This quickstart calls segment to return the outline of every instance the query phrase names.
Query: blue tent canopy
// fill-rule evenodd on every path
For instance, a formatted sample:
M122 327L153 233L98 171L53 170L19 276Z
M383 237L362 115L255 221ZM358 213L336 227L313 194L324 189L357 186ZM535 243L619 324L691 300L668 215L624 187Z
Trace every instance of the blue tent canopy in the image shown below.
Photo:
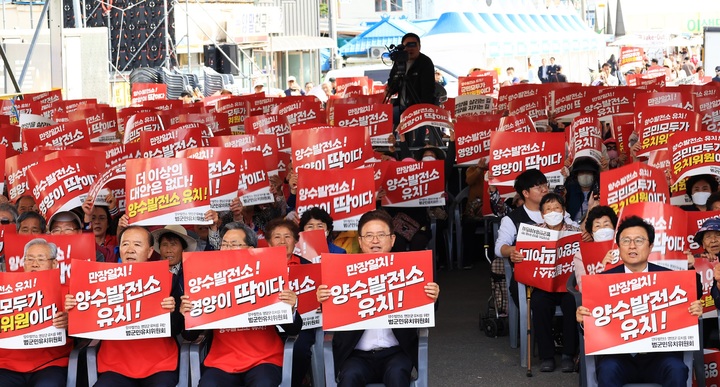
M386 46L399 43L401 38L407 33L412 32L422 36L426 31L417 24L410 21L406 18L391 18L388 16L383 16L381 21L372 24L370 28L354 38L338 49L341 56L350 56L367 55L368 51L371 47Z
M466 18L464 14L455 12L449 12L441 15L431 30L427 32L427 36L438 34L451 33L473 33L480 32L480 30L474 27L471 21Z

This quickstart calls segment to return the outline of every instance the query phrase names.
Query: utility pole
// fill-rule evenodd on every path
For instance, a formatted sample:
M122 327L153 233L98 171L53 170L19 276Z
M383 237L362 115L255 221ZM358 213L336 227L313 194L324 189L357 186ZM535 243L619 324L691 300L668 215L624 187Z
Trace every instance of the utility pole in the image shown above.
M330 37L334 43L334 45L331 49L330 59L331 69L337 69L336 57L337 59L337 10L336 8L337 4L337 0L327 0L328 8L328 23L329 33Z

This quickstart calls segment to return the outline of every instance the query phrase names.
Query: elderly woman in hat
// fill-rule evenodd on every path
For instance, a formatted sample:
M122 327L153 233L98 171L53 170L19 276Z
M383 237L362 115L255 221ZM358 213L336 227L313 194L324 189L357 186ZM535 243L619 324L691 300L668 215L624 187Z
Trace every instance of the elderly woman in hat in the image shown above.
M163 228L155 230L151 232L154 240L153 250L160 255L162 260L167 260L170 272L174 274L173 279L180 291L180 295L184 293L184 275L182 267L182 258L183 252L192 252L196 250L197 245L197 241L188 235L187 231L182 225L168 225Z
M704 258L711 262L716 262L720 253L720 218L712 218L705 221L697 232L694 237L694 241L700 245L702 249L701 253L693 256L690 251L686 250L685 252L688 257L689 265L690 268L694 267L694 258Z

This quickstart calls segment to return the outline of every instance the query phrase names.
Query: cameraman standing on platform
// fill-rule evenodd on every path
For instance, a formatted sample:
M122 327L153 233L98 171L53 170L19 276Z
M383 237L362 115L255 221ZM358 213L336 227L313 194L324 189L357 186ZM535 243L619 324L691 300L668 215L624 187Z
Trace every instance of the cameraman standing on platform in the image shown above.
M435 80L434 76L435 70L432 60L420 52L420 39L418 35L413 33L408 33L403 36L401 45L404 47L401 52L390 53L394 63L389 75L386 91L386 99L390 98L393 94L398 93L398 97L393 104L393 122L396 127L399 123L401 114L407 107L420 103L435 104ZM425 143L425 129L424 128L405 134L409 146L423 147Z

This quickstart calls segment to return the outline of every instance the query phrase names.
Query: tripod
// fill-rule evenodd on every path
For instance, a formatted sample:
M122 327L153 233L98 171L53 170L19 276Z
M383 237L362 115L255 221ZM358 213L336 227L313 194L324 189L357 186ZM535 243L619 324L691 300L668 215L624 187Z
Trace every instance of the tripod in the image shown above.
M408 87L405 77L407 62L396 62L397 70L388 88L389 92L385 95L384 103L389 102L391 96L396 91L399 93L400 103L397 120L399 124L399 117L406 108L415 104L420 103L420 99L413 87ZM439 128L430 125L428 128L429 137L428 142L432 145L439 147L443 145L442 140L442 135ZM419 135L418 130L425 130L425 127L418 129L412 134L411 139L415 135ZM416 144L419 148L424 145ZM408 146L412 142L408 140ZM408 103L408 101L412 101L412 103Z

